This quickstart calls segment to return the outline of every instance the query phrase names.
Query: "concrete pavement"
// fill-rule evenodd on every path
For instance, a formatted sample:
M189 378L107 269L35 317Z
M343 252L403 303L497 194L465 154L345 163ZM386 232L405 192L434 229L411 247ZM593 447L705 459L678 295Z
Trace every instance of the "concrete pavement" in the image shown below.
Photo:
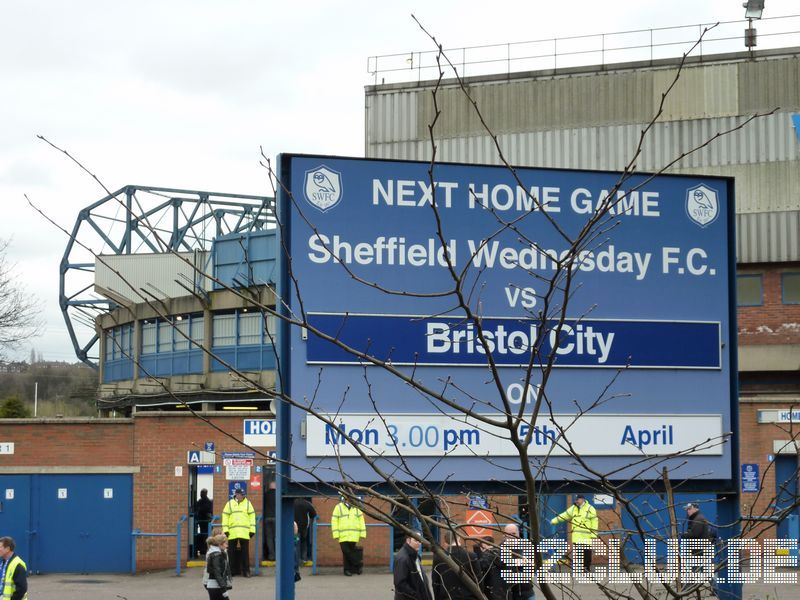
M202 570L189 568L178 578L173 571L166 571L128 575L85 575L55 574L31 576L29 580L29 600L180 600L193 599L204 600L208 597L201 583ZM339 600L393 600L391 573L384 569L367 570L362 576L344 577L338 569L322 569L318 575L312 576L308 567L301 570L303 578L296 588L296 600L334 599ZM261 576L247 579L236 577L230 600L275 600L273 569L263 569ZM745 587L744 600L800 600L800 586L780 586L750 585ZM567 587L559 593L559 598L566 600L608 600L596 586L576 585Z

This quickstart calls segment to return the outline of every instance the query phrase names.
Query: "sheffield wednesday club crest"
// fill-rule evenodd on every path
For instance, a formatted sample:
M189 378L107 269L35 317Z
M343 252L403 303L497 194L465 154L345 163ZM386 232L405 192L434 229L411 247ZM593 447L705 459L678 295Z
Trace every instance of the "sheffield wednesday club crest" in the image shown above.
M330 210L339 203L342 197L341 173L322 165L314 169L305 172L305 177L304 194L307 201L315 207L323 212Z
M686 210L689 218L702 227L705 227L715 221L719 214L719 205L717 193L716 191L702 184L691 188L687 191Z

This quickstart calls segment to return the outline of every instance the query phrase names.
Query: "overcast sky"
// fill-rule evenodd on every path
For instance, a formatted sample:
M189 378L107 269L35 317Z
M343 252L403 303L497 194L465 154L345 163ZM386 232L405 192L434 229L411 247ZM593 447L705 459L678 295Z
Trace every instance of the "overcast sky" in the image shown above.
M373 82L367 71L368 56L433 49L430 41L411 18L412 13L448 48L738 19L743 18L742 0L575 0L523 2L472 0L286 2L221 0L95 1L1 0L0 5L0 197L5 214L0 221L0 238L10 239L9 259L15 263L20 282L40 299L47 329L20 349L17 356L26 359L33 346L49 360L75 360L58 305L58 266L68 240L27 205L24 194L69 230L80 209L104 196L103 189L62 155L35 138L40 133L78 158L113 190L131 184L268 195L264 169L258 166L260 145L268 156L289 152L364 156L364 86ZM767 0L764 17L800 13L797 0Z

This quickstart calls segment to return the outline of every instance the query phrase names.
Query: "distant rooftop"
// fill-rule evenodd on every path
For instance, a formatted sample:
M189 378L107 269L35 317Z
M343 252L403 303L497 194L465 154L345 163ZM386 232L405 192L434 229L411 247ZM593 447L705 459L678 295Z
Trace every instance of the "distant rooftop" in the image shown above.
M444 52L462 77L504 74L595 65L606 66L630 62L676 58L690 51L696 43L692 56L698 56L745 51L745 30L749 26L747 20L739 20L586 35L445 49ZM368 57L367 69L373 85L430 80L438 77L437 50L431 49ZM756 50L774 49L800 45L800 15L787 15L751 21L757 31ZM445 69L445 79L453 76L452 69Z

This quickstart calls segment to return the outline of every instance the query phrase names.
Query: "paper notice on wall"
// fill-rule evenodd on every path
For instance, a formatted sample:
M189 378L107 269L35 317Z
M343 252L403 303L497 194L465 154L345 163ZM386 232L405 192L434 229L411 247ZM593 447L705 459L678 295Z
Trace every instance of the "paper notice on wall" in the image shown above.
M224 461L224 465L226 469L226 480L231 481L246 481L250 479L251 468L253 464L253 459L233 458L226 458Z

